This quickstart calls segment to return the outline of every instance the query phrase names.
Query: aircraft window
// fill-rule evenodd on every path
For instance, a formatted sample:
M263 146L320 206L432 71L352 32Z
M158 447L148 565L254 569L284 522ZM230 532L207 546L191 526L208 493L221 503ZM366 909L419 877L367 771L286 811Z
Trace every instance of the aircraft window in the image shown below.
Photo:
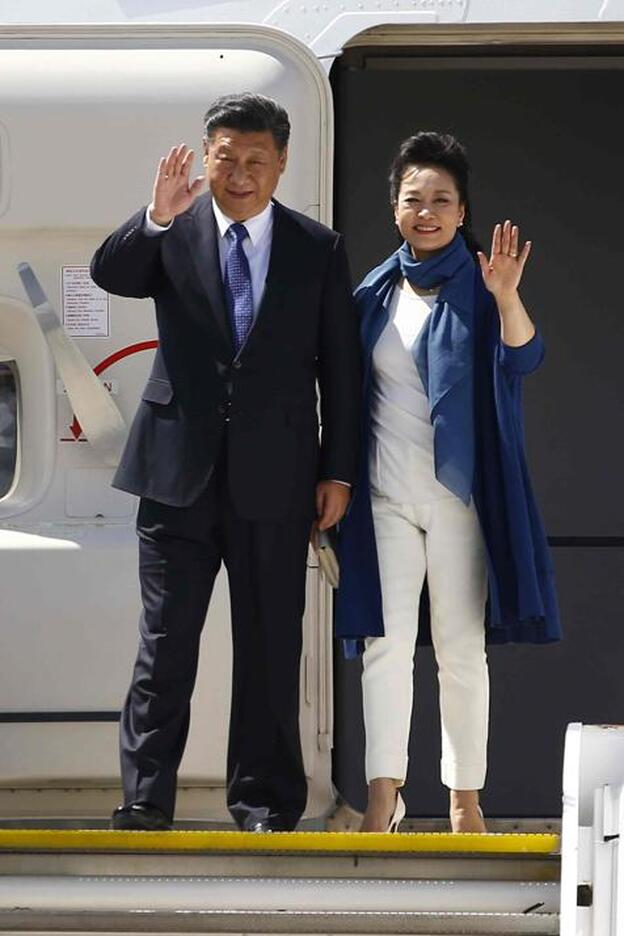
M18 430L17 423L17 384L15 370L11 364L0 362L0 498L4 497L12 487L15 479L17 460Z

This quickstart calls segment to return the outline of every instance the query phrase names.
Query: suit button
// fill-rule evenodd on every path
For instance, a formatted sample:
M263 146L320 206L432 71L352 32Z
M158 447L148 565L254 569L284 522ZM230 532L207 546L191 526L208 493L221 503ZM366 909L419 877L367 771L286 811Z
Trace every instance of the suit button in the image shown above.
M240 370L242 367L242 362L239 360L235 360L233 363L233 368L236 370Z

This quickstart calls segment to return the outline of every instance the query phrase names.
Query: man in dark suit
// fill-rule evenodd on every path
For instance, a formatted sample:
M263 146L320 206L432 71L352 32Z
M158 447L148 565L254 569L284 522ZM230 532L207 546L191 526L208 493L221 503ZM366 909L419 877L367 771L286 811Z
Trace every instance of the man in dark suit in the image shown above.
M169 829L173 819L177 771L186 741L201 631L220 562L227 567L231 599L233 646L233 686L227 769L227 806L241 829L257 831L294 829L305 807L307 791L299 738L299 670L308 538L314 523L321 529L332 527L345 513L355 475L359 432L360 363L358 334L342 237L271 199L286 164L289 124L287 113L272 99L247 93L218 99L205 116L204 162L210 194L199 195L204 177L189 181L193 152L178 145L159 163L151 203L113 233L96 252L92 262L92 278L105 290L122 296L154 297L158 325L159 348L113 484L141 497L137 521L142 608L138 657L121 721L120 741L124 804L113 813L112 828ZM320 446L317 417L317 381L319 386L322 430Z

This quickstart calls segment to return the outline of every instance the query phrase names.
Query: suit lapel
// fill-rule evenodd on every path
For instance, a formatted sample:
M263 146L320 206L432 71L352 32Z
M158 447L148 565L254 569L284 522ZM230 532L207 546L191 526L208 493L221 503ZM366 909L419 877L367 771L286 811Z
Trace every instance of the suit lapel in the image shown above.
M195 273L200 281L202 291L206 294L215 320L231 348L233 344L230 317L226 305L218 249L218 231L212 207L212 198L208 193L198 199L193 210L186 215L182 229L188 247Z
M261 331L272 318L282 305L290 272L295 268L297 257L296 230L291 230L292 226L284 208L278 203L274 201L272 241L265 287L262 299L254 325L248 337L246 345L252 341L256 332Z
M232 355L234 346L230 316L226 305L218 251L218 230L209 193L198 199L193 207L184 217L180 229L190 258L188 268L191 278L196 280L198 290L206 296L212 315L229 347ZM276 201L274 207L272 241L265 287L258 314L244 347L253 342L255 334L271 320L282 305L289 277L297 267L297 227L291 223L286 210Z

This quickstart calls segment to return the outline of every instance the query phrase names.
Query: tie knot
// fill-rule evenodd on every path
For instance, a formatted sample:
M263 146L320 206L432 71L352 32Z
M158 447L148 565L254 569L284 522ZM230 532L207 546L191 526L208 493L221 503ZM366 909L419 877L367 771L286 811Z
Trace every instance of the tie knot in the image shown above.
M227 230L227 235L231 241L236 240L239 244L243 242L248 235L248 231L244 224L236 222L232 224Z

